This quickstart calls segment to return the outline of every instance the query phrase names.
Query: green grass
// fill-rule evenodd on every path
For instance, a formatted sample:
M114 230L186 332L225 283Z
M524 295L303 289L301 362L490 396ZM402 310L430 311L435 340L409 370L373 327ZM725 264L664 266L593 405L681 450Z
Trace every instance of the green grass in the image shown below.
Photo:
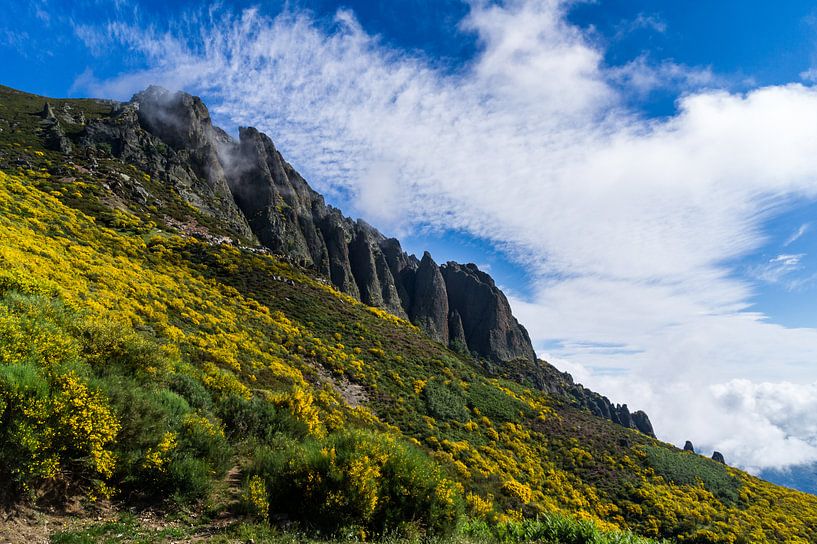
M117 520L95 524L83 529L59 532L51 536L52 544L107 544L119 543L144 544L177 541L191 535L189 528L175 527L166 527L154 529L143 526L135 515L123 515Z
M345 528L330 536L277 528L264 524L242 521L219 527L215 527L206 523L192 524L182 524L170 527L150 527L140 523L139 518L132 515L123 515L118 520L98 523L79 529L74 529L57 533L51 536L51 544L139 544L204 540L217 544L243 543L252 542L259 544L349 544L363 542L378 544L610 544L658 544L658 541L641 537L628 532L609 532L601 531L591 523L573 520L562 516L543 516L537 519L515 522L492 527L482 522L464 522L455 534L446 537L404 536L385 535L374 539L356 527Z

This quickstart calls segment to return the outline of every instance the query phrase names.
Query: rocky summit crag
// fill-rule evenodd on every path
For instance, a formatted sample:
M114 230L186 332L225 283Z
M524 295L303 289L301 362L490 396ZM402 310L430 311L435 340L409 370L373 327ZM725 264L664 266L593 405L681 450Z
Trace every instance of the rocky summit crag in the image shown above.
M341 292L412 322L437 341L457 351L465 351L506 374L511 367L535 387L565 396L598 416L654 436L648 417L642 412L629 413L627 406L613 405L607 398L585 389L543 361L538 361L527 331L513 315L508 300L489 275L473 264L446 263L439 266L427 251L420 259L403 251L398 239L388 238L362 220L352 220L327 203L284 158L267 135L252 127L240 127L238 141L212 123L209 111L200 98L151 85L125 103L111 103L111 114L89 119L72 114L71 106L44 103L40 130L46 145L67 155L82 154L96 164L98 154L135 165L197 212L198 217L182 227L214 241L231 241L252 247L260 246L282 258L321 274ZM110 188L123 199L160 209L169 203L137 178L120 176L110 181Z

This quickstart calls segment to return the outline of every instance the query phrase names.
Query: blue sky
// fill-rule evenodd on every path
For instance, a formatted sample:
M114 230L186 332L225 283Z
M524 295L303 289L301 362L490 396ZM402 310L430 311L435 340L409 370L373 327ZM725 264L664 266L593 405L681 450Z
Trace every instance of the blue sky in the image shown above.
M269 133L285 155L334 204L401 239L411 253L429 249L437 261L473 261L489 271L504 288L541 355L612 398L649 411L661 438L678 443L690 439L705 450L718 449L735 463L752 470L817 462L817 214L817 17L813 2L560 1L556 0L342 2L179 2L11 0L0 14L1 84L49 96L96 96L124 99L152 82L202 95L217 122L229 130L250 123Z

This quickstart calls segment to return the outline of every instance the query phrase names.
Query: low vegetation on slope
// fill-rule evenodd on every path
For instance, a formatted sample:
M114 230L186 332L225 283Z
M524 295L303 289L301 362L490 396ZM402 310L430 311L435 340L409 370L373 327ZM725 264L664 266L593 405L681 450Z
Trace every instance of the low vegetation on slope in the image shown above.
M817 540L817 497L773 486L734 469L676 449L572 407L518 383L490 376L478 362L432 341L411 324L341 294L308 273L254 250L182 237L145 210L125 207L106 188L102 177L32 143L3 141L0 152L25 157L27 164L0 174L0 479L6 500L46 501L77 497L136 505L182 505L255 518L255 531L288 520L307 532L364 538L387 534L437 536L465 541L640 542L619 530L690 542L807 542ZM103 537L110 528L103 525L62 536L64 542ZM224 482L238 474L241 490L233 498ZM142 176L112 161L110 167Z

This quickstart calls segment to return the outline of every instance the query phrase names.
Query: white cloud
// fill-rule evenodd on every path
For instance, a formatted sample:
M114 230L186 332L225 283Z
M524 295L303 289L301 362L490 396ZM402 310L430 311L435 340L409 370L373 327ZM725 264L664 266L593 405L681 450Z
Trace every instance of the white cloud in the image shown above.
M664 33L667 29L667 24L661 17L656 14L648 14L641 12L634 19L623 21L617 26L617 30L615 34L615 38L620 39L628 34L632 33L639 30L648 30L659 33Z
M817 82L817 68L811 68L804 71L799 74L800 78L804 81L811 83Z
M801 225L787 238L782 247L787 247L796 241L800 239L803 235L807 233L811 227L811 223L806 223Z
M640 407L651 414L659 414L659 418L653 417L653 423L665 428L661 438L679 447L690 439L699 453L710 456L714 450L725 454L727 463L736 464L755 474L766 468L784 468L788 466L807 464L817 461L817 428L813 414L817 408L817 383L764 382L756 383L743 379L706 385L685 381L664 383L660 385L638 377L602 376L585 370L587 378L597 387L606 389L610 394L627 393L641 400Z
M715 76L710 68L695 68L682 65L666 60L659 63L651 63L645 53L635 59L621 66L608 69L608 77L613 81L642 96L659 89L677 89L684 90L715 86L720 81Z
M652 121L626 109L621 82L646 89L694 75L693 87L710 80L707 69L694 71L637 59L631 68L605 68L602 51L564 19L565 4L546 0L509 0L503 6L474 1L460 30L477 34L482 49L469 65L454 74L438 71L423 59L388 49L362 29L350 12L340 11L331 29L302 14L287 12L271 20L250 9L237 16L218 11L187 23L201 29L164 33L121 24L110 24L101 34L146 56L150 69L101 83L88 74L78 84L92 92L124 97L150 81L206 94L216 115L235 124L252 124L269 133L285 154L321 190L351 192L358 208L350 210L393 232L418 226L459 230L500 243L537 278L528 299L513 299L514 308L538 345L562 344L549 355L585 370L584 381L619 401L649 410L660 436L717 446L732 462L752 467L800 462L811 456L817 440L803 428L761 415L771 398L789 391L776 382L810 383L817 379L817 330L780 327L748 309L753 287L726 264L763 244L762 222L792 198L817 197L817 90L797 84L760 88L744 94L713 90L689 92L679 99L677 116ZM817 421L817 410L797 412L807 427ZM611 375L603 370L627 368L628 376ZM643 83L634 76L641 70L651 71ZM762 448L757 448L757 430L764 430Z
M762 281L773 284L779 283L791 274L804 268L801 261L805 254L780 254L769 260L763 264L749 268L749 273L754 277Z

